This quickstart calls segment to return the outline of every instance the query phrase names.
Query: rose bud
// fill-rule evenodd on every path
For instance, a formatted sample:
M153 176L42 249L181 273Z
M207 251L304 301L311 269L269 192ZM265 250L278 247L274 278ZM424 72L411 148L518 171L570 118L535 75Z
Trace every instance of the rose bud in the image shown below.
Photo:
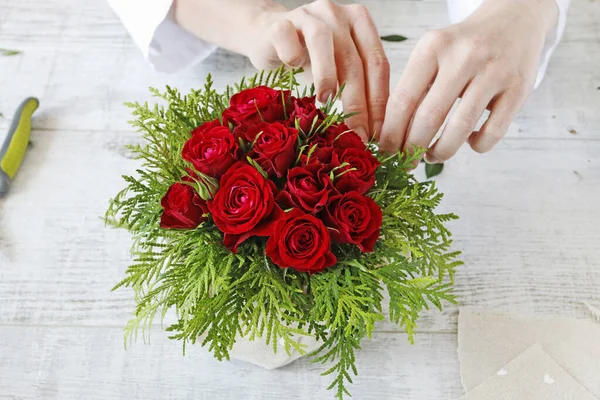
M346 124L342 123L330 126L324 133L323 136L330 147L345 149L349 148L353 148L362 150L366 150L366 146L358 134L350 129Z
M325 137L321 135L315 135L309 140L308 145L305 150L300 159L301 165L305 165L315 163L325 164L328 165L331 161L333 151L333 147L329 141Z
M318 161L324 164L330 164L334 147L335 148L345 149L350 148L354 148L362 150L366 150L366 146L355 132L349 129L344 123L336 125L332 125L323 132L315 135L311 137L308 144L308 148L311 149L316 145L309 160L307 156L308 150L302 155L301 160L302 165L304 165Z
M292 104L290 116L290 122L292 126L295 126L296 121L298 121L298 125L302 131L304 133L308 135L312 130L318 128L325 118L322 112L316 107L315 100L316 96L311 97L297 98L292 98L291 102Z
M163 211L160 224L161 228L170 229L194 229L207 219L204 215L208 213L208 209L206 203L198 194L192 186L182 183L174 183L168 190L162 199L161 204Z
M331 241L329 232L321 220L298 209L294 209L288 213L276 223L274 230L275 234L269 237L266 247L266 253L276 265L282 268L293 268L301 272L316 273L336 264L337 260L335 256L331 251Z
M216 120L209 121L204 123L198 127L193 130L192 129L191 136L198 134L199 134L208 132L214 128L221 127L223 126L220 120L218 119L214 119Z
M380 235L380 229L382 222L382 214L381 210L374 200L369 197L365 196L353 191L342 195L337 195L332 197L324 215L324 221L327 226L334 228L331 232L332 237L334 241L340 244L355 244L364 252L372 252L375 244Z

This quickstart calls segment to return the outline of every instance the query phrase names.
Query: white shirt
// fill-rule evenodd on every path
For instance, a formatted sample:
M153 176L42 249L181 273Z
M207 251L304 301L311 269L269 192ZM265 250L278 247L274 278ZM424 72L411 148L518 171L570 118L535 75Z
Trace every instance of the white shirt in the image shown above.
M171 13L172 0L107 0L118 15L146 58L156 70L163 72L173 72L203 60L215 50L217 46L199 39L176 24ZM539 85L545 73L550 58L564 31L567 11L570 0L556 0L559 10L559 16L556 28L547 38L542 54L537 78L535 86ZM485 0L447 0L450 23L458 23L467 18Z

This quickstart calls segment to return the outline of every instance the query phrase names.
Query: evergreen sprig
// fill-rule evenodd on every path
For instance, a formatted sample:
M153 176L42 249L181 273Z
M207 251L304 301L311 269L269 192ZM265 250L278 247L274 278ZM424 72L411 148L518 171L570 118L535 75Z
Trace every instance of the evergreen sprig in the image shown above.
M450 287L460 253L451 251L451 234L444 225L457 217L452 214L436 214L435 210L442 198L433 181L419 182L407 171L421 158L422 150L389 155L380 153L373 143L369 147L382 164L377 170L375 187L368 193L383 210L381 237L372 253L363 253L349 246L333 246L339 263L323 272L311 275L278 267L265 255L265 239L244 242L236 255L222 245L222 237L210 219L194 230L168 230L160 228L161 198L172 184L179 181L189 167L181 158L181 151L192 130L204 122L219 118L234 93L250 87L265 85L275 88L295 90L300 95L314 95L314 86L300 94L295 76L300 70L287 71L283 67L268 73L262 72L220 92L215 90L210 75L203 89L182 96L175 88L166 87L166 91L150 90L164 105L129 103L135 119L130 123L138 129L145 141L144 145L129 146L142 163L135 176L124 176L127 187L113 198L106 214L106 223L129 230L133 237L133 264L128 267L125 278L114 287L132 287L137 304L135 314L125 327L125 344L135 341L139 334L147 341L153 320L159 315L162 321L168 310L175 310L176 321L167 327L171 338L182 341L184 350L187 344L200 343L211 351L218 360L229 359L229 353L238 337L263 340L278 352L280 343L288 354L294 350L304 354L305 350L298 337L304 335L314 336L322 342L320 348L310 354L314 361L330 366L323 374L333 376L331 387L339 400L349 394L348 385L357 373L355 354L363 338L370 337L377 322L386 319L382 309L384 290L389 293L389 320L403 327L412 343L419 313L433 305L441 310L443 302L456 302ZM314 123L310 132L302 132L304 140L347 117L334 109L335 97L322 107L328 118L317 127Z

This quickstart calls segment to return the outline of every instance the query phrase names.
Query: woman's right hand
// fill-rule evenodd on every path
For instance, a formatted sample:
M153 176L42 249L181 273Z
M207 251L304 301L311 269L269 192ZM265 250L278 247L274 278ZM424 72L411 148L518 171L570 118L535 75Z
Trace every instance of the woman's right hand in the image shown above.
M383 124L389 91L389 65L377 29L366 7L358 4L348 5L340 5L328 0L318 0L290 11L277 9L271 9L263 13L258 20L258 37L255 44L248 47L247 55L255 66L260 69L276 67L282 63L289 66L310 68L316 89L317 99L323 102L337 93L339 83L347 83L341 97L345 113L359 113L346 121L348 126L356 131L364 140L368 140L375 132L379 133Z
M341 83L346 83L341 99L345 113L359 113L347 120L347 124L366 140L376 133L381 133L389 91L389 65L377 30L367 9L361 5L340 5L328 0L318 0L290 11L272 0L175 0L174 12L176 21L183 27L200 38L232 51L248 56L255 67L262 69L276 68L283 63L289 66L302 67L312 72L318 100L323 102L336 93Z
M345 113L359 113L346 120L347 125L366 140L376 133L381 133L389 91L389 65L377 30L367 9L361 5L340 5L328 0L318 0L290 11L272 0L174 0L174 13L177 23L200 38L224 48L247 56L258 70L275 68L283 63L289 66L302 67L312 72L318 100L323 102L336 93L341 83L346 83L341 99Z

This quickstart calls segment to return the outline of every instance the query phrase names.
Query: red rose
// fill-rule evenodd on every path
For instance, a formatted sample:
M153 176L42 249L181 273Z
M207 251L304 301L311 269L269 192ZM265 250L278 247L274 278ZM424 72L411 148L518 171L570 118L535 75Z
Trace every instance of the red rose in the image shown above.
M309 149L316 145L317 147L313 150L309 163L315 162L315 159L324 164L330 164L331 158L334 148L342 148L340 149L354 148L362 150L366 150L366 146L360 137L353 131L348 128L344 123L336 125L332 125L323 132L315 135L309 140ZM307 158L303 155L301 158L302 164L307 164Z
M236 160L238 151L238 147L233 136L227 127L221 126L214 126L206 129L204 125L211 124L215 121L207 123L193 131L192 136L185 144L182 151L182 155L184 160L191 162L196 170L211 177L220 178Z
M289 103L290 92L277 90L264 86L257 87L244 90L232 96L230 100L230 105L223 113L223 117L225 121L231 122L235 125L239 125L243 123L252 121L257 122L263 121L267 122L280 121L284 119L285 115L283 102Z
M207 132L213 129L214 128L221 127L222 125L221 121L218 119L214 119L216 120L206 122L201 125L193 130L192 130L191 134L192 136L198 134Z
M179 183L174 183L168 190L162 199L161 204L163 211L160 224L161 228L169 229L173 228L180 229L193 229L206 220L204 215L208 213L208 209L206 203L190 185Z
M319 134L314 136L309 140L308 145L301 157L301 165L311 164L316 162L324 164L329 164L331 160L333 149L329 141L323 136ZM309 160L308 153L312 151Z
M294 209L277 222L274 230L275 234L269 237L266 247L266 253L276 265L282 268L293 268L301 272L316 273L336 264L337 260L330 247L331 241L329 232L321 220L311 215L305 214L298 209Z
M351 191L356 191L363 195L375 184L375 172L380 163L372 154L365 150L361 150L352 148L346 149L334 149L331 163L332 167L338 167L345 163L349 165L339 168L334 172L337 176L334 181L335 188L341 193L345 193Z
M284 176L294 160L298 134L298 130L286 126L281 123L261 123L254 126L246 132L246 138L249 142L254 144L249 154L250 157L256 160L269 175L277 175L278 178Z
M316 96L299 98L292 98L291 104L292 104L290 116L290 122L292 126L295 126L296 119L300 128L305 134L311 133L312 128L317 129L323 121L325 117L321 111L317 107L315 101Z
M274 196L275 188L273 182L267 180L252 166L239 162L232 166L223 176L220 181L220 187L212 201L207 202L214 222L219 230L224 233L224 245L233 251L237 251L237 246L251 236L268 236L272 235L274 222L284 213L275 203Z
M342 195L333 196L330 200L327 210L324 214L324 222L329 226L336 229L331 231L333 240L341 244L355 244L364 252L372 252L375 244L380 235L380 229L382 222L382 214L381 210L374 200L357 192L352 191Z
M236 143L240 144L240 141L247 142L246 135L249 131L253 131L257 124L262 124L261 120L260 122L247 121L240 125L233 127L232 133L235 139Z
M345 123L339 123L341 124L331 126L324 132L324 136L327 143L329 143L331 147L345 149L350 148L354 148L362 150L366 150L366 146L358 134L350 129Z
M279 193L277 197L278 202L288 208L297 207L308 213L318 213L328 202L329 194L333 189L332 183L328 173L322 165L314 164L310 164L304 167L297 167L293 168L288 172L286 184L284 190Z

